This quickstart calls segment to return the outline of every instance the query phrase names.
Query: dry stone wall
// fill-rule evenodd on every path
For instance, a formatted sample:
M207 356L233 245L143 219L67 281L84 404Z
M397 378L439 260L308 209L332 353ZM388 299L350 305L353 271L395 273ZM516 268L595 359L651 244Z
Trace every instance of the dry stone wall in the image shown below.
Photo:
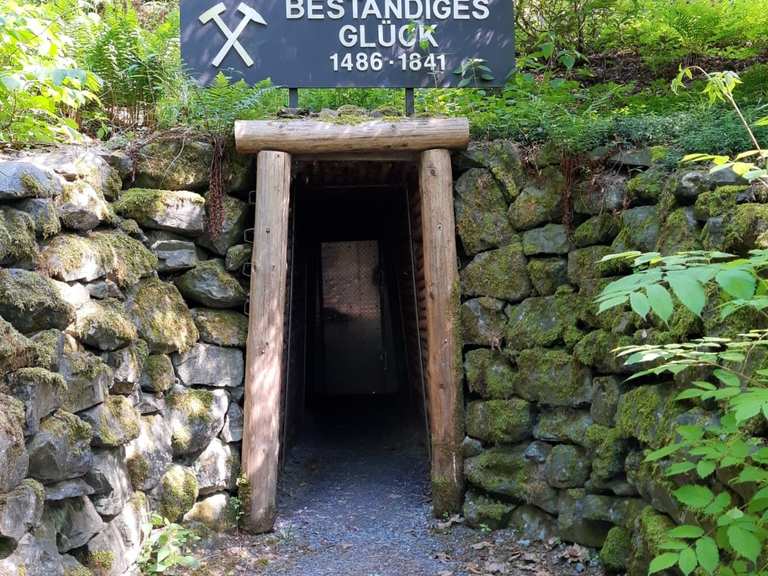
M255 178L247 158L230 164L221 234L214 238L206 233L206 202L212 147L204 141L159 140L132 157L124 152L77 148L0 159L0 445L0 573L4 576L114 576L134 573L152 511L173 521L198 522L217 530L233 526L236 512L231 500L239 474L244 366L247 320L242 311L248 288L238 273L251 252L242 240L249 213L244 199Z
M670 401L681 382L626 382L627 372L611 351L621 345L681 340L705 334L735 334L756 320L744 317L722 324L712 309L701 320L683 312L676 313L669 325L645 324L625 309L598 315L593 299L610 279L625 272L618 264L597 262L605 255L629 250L669 252L708 249L739 253L767 244L768 210L766 189L748 186L734 172L669 168L664 148L612 153L599 149L581 161L567 179L543 150L524 161L515 144L501 141L474 145L456 159L458 177L455 187L457 233L463 252L461 263L462 304L460 314L466 394L465 475L468 487L463 514L472 526L513 527L527 537L560 539L602 549L601 556L608 569L643 576L666 527L681 519L681 511L670 493L676 488L652 465L643 463L643 449L659 447L676 425L712 416Z

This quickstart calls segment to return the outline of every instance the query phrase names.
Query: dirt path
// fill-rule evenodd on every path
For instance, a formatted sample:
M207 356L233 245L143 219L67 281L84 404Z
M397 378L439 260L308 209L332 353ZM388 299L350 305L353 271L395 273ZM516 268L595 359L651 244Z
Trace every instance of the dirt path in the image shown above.
M280 514L274 534L255 537L237 534L203 542L196 554L204 563L198 575L214 576L256 574L267 576L463 576L509 574L540 576L567 574L598 574L585 550L554 544L544 547L518 542L509 531L487 535L458 524L435 521L430 514L427 461L416 424L408 426L381 426L380 415L373 413L364 415L371 425L363 427L334 424L308 436L291 450L281 481L279 497Z

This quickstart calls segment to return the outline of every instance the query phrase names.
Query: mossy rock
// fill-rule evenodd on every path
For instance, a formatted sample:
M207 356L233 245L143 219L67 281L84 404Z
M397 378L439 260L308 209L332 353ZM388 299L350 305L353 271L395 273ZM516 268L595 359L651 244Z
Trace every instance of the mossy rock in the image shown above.
M481 297L466 301L460 307L460 320L462 340L465 345L476 345L500 347L503 339L507 318L504 312L504 301L488 297Z
M487 168L500 183L507 199L511 201L518 195L520 187L524 180L523 164L518 146L510 140L497 140L493 141L471 143L467 150L461 153L461 160L467 164Z
M578 214L582 214L590 216L622 209L628 203L627 176L613 172L603 172L590 179L584 180L576 185L572 193L574 211Z
M470 392L491 399L506 399L514 394L515 387L519 384L520 376L512 367L508 359L500 352L488 349L477 349L466 352L464 366L467 382Z
M595 423L610 427L614 425L620 397L625 390L625 386L620 379L614 376L593 377L593 398L590 412Z
M0 494L9 492L18 486L28 474L29 455L25 443L24 431L25 417L24 405L18 400L5 394L0 394L0 452L3 458L0 468Z
M65 329L74 318L75 310L69 303L64 300L52 282L47 278L36 272L18 269L1 269L0 274L0 314L20 331L26 333L53 328Z
M108 391L113 386L113 370L98 357L88 352L66 351L61 357L59 369L67 383L66 399L64 406L68 411L79 412L104 401Z
M543 466L526 458L525 453L526 445L511 448L503 447L492 448L476 456L465 461L465 476L470 484L492 494L535 505L551 513L557 513L557 492L546 483Z
M114 210L121 216L135 220L142 227L159 230L163 230L189 236L196 236L203 233L205 226L205 198L193 192L182 190L178 191L140 188L133 188L123 192L118 201L114 203Z
M137 330L126 314L122 302L114 299L106 299L101 301L90 301L78 310L77 319L74 325L74 333L83 343L103 351L112 351L126 346L137 339Z
M243 244L239 244L230 247L226 252L225 261L225 267L228 272L241 272L243 266L251 261L252 249L250 245Z
M139 283L129 292L126 307L127 314L136 326L140 337L147 342L150 352L157 353L166 353L189 350L198 339L199 335L192 316L177 288L173 285L153 277Z
M62 194L55 201L57 213L61 223L65 228L82 232L91 230L102 224L111 224L114 220L114 213L112 207L106 200L101 192L83 180L77 180L73 182L65 182Z
M137 392L136 389L138 384L148 356L148 345L142 340L138 339L129 345L118 350L103 354L102 357L113 370L114 374L114 380L112 389L112 393L130 396Z
M558 306L556 296L537 298L529 298L517 305L508 307L506 311L509 319L506 332L506 342L509 347L515 349L522 349L551 346L556 344L562 340L566 322Z
M38 355L38 348L34 342L15 329L11 324L0 316L0 379L8 373L23 367L31 366L36 363Z
M537 440L560 443L570 443L588 447L586 433L593 424L589 411L570 408L556 408L542 411L534 429L534 436Z
M548 224L540 228L537 228L524 232L522 236L522 241L523 251L526 256L549 255L560 255L568 253L571 247L567 229L563 225L557 224Z
M158 264L157 258L140 242L121 232L115 231L92 232L87 237L69 234L57 236L45 247L40 256L40 268L54 278L65 281L85 280L89 281L104 277L107 277L122 287L130 286L154 272Z
M599 553L599 557L603 566L608 572L617 573L625 572L627 567L628 559L632 551L631 534L628 530L622 527L616 526L609 530L604 543Z
M520 301L530 295L532 289L527 271L527 262L522 250L522 246L518 243L476 255L461 273L461 283L462 293L466 296L486 296L512 302Z
M573 250L568 255L568 278L572 284L582 287L590 281L615 274L617 265L615 262L601 262L601 259L615 252L610 246L597 245Z
M222 429L229 405L229 397L224 390L190 389L176 388L166 397L172 436L171 440L174 456L183 456L201 452Z
M194 469L174 464L168 470L161 479L159 489L159 511L164 517L173 522L179 521L194 505L198 496L198 485Z
M591 547L598 547L602 546L612 525L618 525L627 528L631 526L645 504L638 498L628 498L591 494L586 494L584 490L578 489L570 489L561 494L558 527L562 539Z
M560 444L553 447L546 460L545 469L546 478L550 486L561 489L583 487L590 475L591 462L586 452L583 448L567 444Z
M750 188L747 186L723 186L715 189L706 191L700 194L697 198L693 210L694 216L698 221L705 222L711 218L723 216L732 212L738 204L740 195L744 194Z
M185 525L197 526L201 525L207 529L212 530L218 533L226 532L235 530L238 524L237 511L233 501L229 494L221 492L203 497L195 503L191 510L185 514L183 520Z
M601 374L612 374L631 373L632 369L624 365L624 359L617 356L615 349L633 344L633 339L627 336L618 335L604 330L598 330L589 333L580 340L574 348L574 357L582 364L592 367Z
M456 228L466 254L473 255L479 252L508 244L517 238L507 216L508 202L499 185L487 169L475 168L464 173L455 184L456 195L455 200Z
M125 444L138 437L139 433L139 422L140 416L138 412L133 406L128 398L121 396L109 396L105 402L90 409L80 413L81 418L90 424L93 430L92 445L96 447L114 448Z
M0 201L16 200L29 197L42 198L54 197L60 194L62 187L60 179L54 172L46 167L40 166L33 162L9 160L0 162Z
M16 398L24 402L25 422L25 434L31 435L37 432L40 420L62 406L65 400L67 389L67 385L63 377L59 374L52 372L41 367L26 367L9 374L6 379L7 390Z
M577 248L610 243L620 231L620 222L618 217L611 213L602 213L588 219L576 228L573 235L573 243Z
M135 165L135 185L140 187L175 190L191 190L195 191L207 188L209 181L209 173L214 150L209 142L183 137L167 138L147 144L141 147Z
M466 493L463 509L463 515L468 526L475 528L480 528L494 530L504 528L508 525L510 517L516 506L486 496L473 491Z
M547 542L557 537L557 529L556 520L553 516L534 506L528 505L521 505L514 510L509 521L509 527L513 529L518 536L527 539L539 542Z
M517 393L525 399L538 402L551 406L570 406L574 407L584 404L588 404L592 398L592 384L590 371L563 350L538 348L534 348L520 351L517 357L517 362L519 370L523 376L523 381Z
M635 204L654 204L658 202L667 185L669 177L669 172L662 167L653 166L631 178L627 183L628 196L631 202Z
M53 237L61 232L61 224L54 203L51 199L26 199L15 205L17 209L27 214L32 220L36 237L40 239L47 239Z
M768 205L752 203L738 205L729 213L725 215L724 226L724 249L729 252L733 252L742 255L746 254L749 250L768 247Z
M93 457L90 447L92 432L91 426L75 415L63 410L58 410L41 421L39 432L31 438L27 447L29 454L29 476L45 484L76 478L85 475L91 468Z
M679 252L698 250L702 248L700 240L701 231L695 217L693 208L689 207L675 209L669 214L661 228L656 249L659 252L664 255L670 255Z
M660 235L661 215L659 208L655 206L641 206L623 211L621 215L622 225L621 231L612 245L612 250L617 253L629 250L638 250L642 252L650 252L655 250Z
M667 532L676 526L668 517L655 511L652 507L646 506L637 517L631 539L631 550L628 559L627 572L629 576L646 576L651 561L657 556L664 552L662 545L668 539ZM669 571L663 574L672 574Z
M188 271L174 281L184 297L203 306L214 308L231 308L241 305L245 302L247 294L236 278L226 271L223 261L218 258L201 262L194 268Z
M0 212L0 266L20 265L26 268L31 266L35 259L38 250L35 238L35 224L32 218L24 212L4 207Z
M533 415L530 403L521 399L514 398L505 400L487 400L470 402L466 409L466 429L468 435L486 442L511 444L521 441L531 436L533 425Z
M552 222L560 222L563 217L563 201L562 192L564 188L564 179L559 169L550 167L544 169L541 176L536 183L525 186L509 208L509 218L515 230L528 230Z
M223 196L221 206L222 215L220 231L214 236L209 229L201 238L197 240L198 244L218 255L224 257L227 253L229 248L242 241L249 212L247 203L230 196ZM210 207L207 206L207 221L210 222Z
M529 260L527 267L528 273L536 293L541 296L549 296L554 294L560 286L568 284L567 265L567 259L556 257L549 258L533 258Z
M603 483L622 473L624 469L624 464L628 449L627 442L616 428L609 428L595 423L586 430L585 440L593 459L592 468L592 479L597 483Z
M198 308L194 308L191 312L200 335L200 339L204 342L221 346L245 348L248 334L248 320L245 315L235 311Z
M175 384L176 378L171 360L167 355L161 354L152 354L147 357L140 379L140 383L142 390L153 393L163 393L169 390Z
M637 387L623 395L620 400L617 413L616 427L623 438L635 438L647 445L656 448L664 441L663 435L664 429L664 418L669 402L669 394L658 385L651 385Z

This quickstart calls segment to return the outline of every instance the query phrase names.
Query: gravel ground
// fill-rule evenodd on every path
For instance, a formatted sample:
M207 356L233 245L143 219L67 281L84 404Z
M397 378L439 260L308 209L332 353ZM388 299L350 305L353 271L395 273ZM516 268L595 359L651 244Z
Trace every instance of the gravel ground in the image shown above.
M235 534L202 540L194 554L204 563L195 575L226 576L253 574L268 576L463 576L504 574L541 576L567 574L595 576L601 573L586 549L554 543L534 544L519 540L508 531L487 534L464 527L459 517L440 521L431 518L427 460L418 423L404 423L382 416L392 411L360 411L357 421L332 415L290 450L279 488L279 517L273 534L258 536Z

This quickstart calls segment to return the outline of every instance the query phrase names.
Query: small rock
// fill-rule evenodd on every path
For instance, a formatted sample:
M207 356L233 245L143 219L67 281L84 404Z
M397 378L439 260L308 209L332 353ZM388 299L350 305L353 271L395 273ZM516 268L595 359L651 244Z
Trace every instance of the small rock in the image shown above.
M77 311L77 316L74 326L74 333L83 343L103 351L113 351L128 345L137 338L137 330L126 314L122 303L117 300L108 299L101 301L91 301Z
M173 464L163 476L158 486L153 493L158 502L158 511L166 518L173 522L179 521L194 505L198 496L198 486L194 470L191 468Z
M55 529L58 551L64 553L84 545L95 535L104 528L104 523L88 497L83 496L47 504L43 522Z
M522 300L529 295L532 289L526 267L527 263L521 244L513 244L501 248L481 253L475 256L471 262L461 271L461 281L462 293L467 296L487 296L513 302Z
M168 231L187 236L197 236L203 233L205 226L204 221L205 199L198 194L188 191L179 191L133 188L123 192L114 206L116 213L124 217L133 219L142 227L151 229Z
M23 198L49 198L59 195L62 191L62 185L58 177L50 170L27 161L0 161L0 201L15 200Z
M25 533L39 525L43 513L44 497L44 489L36 480L27 479L11 491L0 496L0 536L16 541L21 540Z
M228 248L225 259L225 267L227 271L234 272L240 272L245 264L251 261L252 250L250 245L243 244L239 244Z
M51 539L39 537L30 531L18 543L12 554L0 561L0 573L4 576L65 576L62 559L58 552L55 541ZM0 175L2 172L2 166L0 166Z
M80 412L104 401L113 382L113 371L97 357L87 352L64 352L60 361L60 372L67 384L66 399L63 407L72 412Z
M26 424L25 431L28 436L37 433L41 419L50 414L62 406L66 396L67 384L62 376L42 368L23 368L7 376L7 385L10 393L24 403L25 419Z
M173 272L187 270L196 266L198 262L197 250L194 243L181 237L165 232L153 232L148 235L149 247L158 259L158 272Z
M46 501L58 501L81 496L88 496L94 493L93 488L80 478L76 479L66 480L53 484L48 485L44 487Z
M198 385L216 387L236 387L242 385L244 376L244 362L242 350L221 347L202 343L198 343L187 352L173 355L172 360L178 376L183 384L187 386Z
M537 228L523 233L522 241L523 251L526 256L561 254L567 254L570 249L570 243L565 226L556 224L549 224L541 228Z
M463 303L460 310L462 339L465 345L479 345L500 347L503 339L507 318L504 312L504 302L493 298L483 297L469 300Z
M132 405L129 399L123 396L109 396L103 403L80 413L80 417L91 425L93 433L92 440L92 445L96 447L116 447L121 446L137 437L139 433L139 414Z
M147 344L138 339L136 342L124 348L101 355L113 370L114 378L113 384L111 392L115 394L131 395L140 381L148 355Z
M166 421L161 415L142 416L140 423L140 432L138 437L126 446L126 461L132 484L137 490L150 491L159 483L160 479L172 462L171 430Z
M225 493L217 493L205 497L196 502L190 511L184 515L183 520L185 524L193 523L199 523L208 528L217 532L224 532L236 528L237 524L236 516L229 495Z
M9 492L18 486L27 475L29 460L28 452L25 443L23 431L24 417L24 409L19 401L7 396L0 395L0 416L0 494Z
M90 469L93 460L90 445L92 431L90 425L73 414L63 410L59 410L42 420L39 432L31 438L27 446L29 454L29 476L46 484L53 483L82 476Z
M176 382L176 377L171 359L167 356L162 354L152 354L147 359L140 380L141 389L151 393L163 393L170 389Z
M235 490L237 486L237 480L240 470L240 459L239 452L215 437L208 446L198 457L194 462L193 467L196 476L199 493L205 495L224 490Z
M243 304L246 299L246 293L238 281L225 270L222 259L213 259L199 263L197 267L185 273L176 280L176 284L183 296L188 299L207 307L214 308L232 308Z
M0 315L12 324L18 330L23 333L34 332L51 328L65 329L73 320L75 312L74 308L61 297L58 291L47 278L36 272L18 269L0 269Z
M245 348L248 334L248 320L245 315L235 311L195 308L191 312L203 342L220 346L236 347Z
M165 139L149 143L141 147L135 165L135 185L153 188L166 188L170 190L202 190L208 186L213 149L210 143L191 140L187 137Z
M229 443L242 441L243 431L243 412L241 407L234 401L230 403L229 407L220 436L223 441Z
M83 181L78 181L71 183L65 183L62 194L57 197L55 201L56 210L61 223L66 228L82 232L93 229L105 222L110 222L113 218L113 212L103 195L89 184Z
M182 456L202 452L212 439L218 435L223 426L229 403L227 393L220 389L211 390L195 389L175 389L167 398L167 405L169 410L172 435L172 444L174 456Z
M86 476L86 480L95 493L91 498L98 512L105 516L114 516L122 510L130 498L133 492L127 461L127 452L122 448L117 449L103 449L94 451L93 464Z
M47 239L60 233L61 229L61 224L53 200L47 199L29 198L18 203L14 206L19 210L29 215L33 222L36 236L41 239Z
M216 254L223 257L228 253L228 249L239 242L242 242L248 213L248 205L244 202L230 196L224 196L222 200L222 215L221 228L218 234L215 238L207 231L198 241L199 244Z

